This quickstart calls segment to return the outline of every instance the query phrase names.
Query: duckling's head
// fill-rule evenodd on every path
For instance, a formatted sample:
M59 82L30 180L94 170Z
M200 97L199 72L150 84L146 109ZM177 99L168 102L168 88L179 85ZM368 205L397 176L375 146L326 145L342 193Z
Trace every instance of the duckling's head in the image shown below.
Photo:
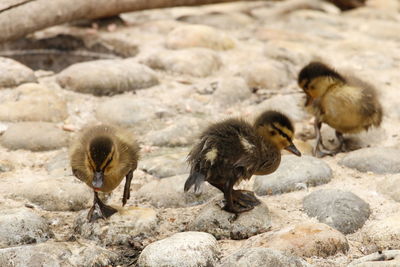
M292 141L294 133L294 129L293 125L287 116L279 112L275 111L267 111L259 115L254 124L254 126L258 134L263 137L264 140L271 142L279 149L285 149L298 156L302 156L300 152L295 146Z
M111 137L107 136L95 136L90 142L87 150L88 160L90 167L93 172L92 187L97 191L103 187L105 174L111 169L116 158L116 153L115 146L114 142Z
M298 76L298 85L303 89L306 94L307 98L306 105L307 106L315 99L320 97L333 85L337 83L345 83L345 79L341 75L331 68L324 64L320 62L311 62L303 68L300 72Z

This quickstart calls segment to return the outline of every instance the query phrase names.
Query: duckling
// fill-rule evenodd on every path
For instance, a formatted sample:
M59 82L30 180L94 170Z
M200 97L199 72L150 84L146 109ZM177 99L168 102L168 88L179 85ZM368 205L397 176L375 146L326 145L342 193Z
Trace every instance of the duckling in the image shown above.
M136 169L139 156L139 146L131 134L121 129L107 125L89 126L82 131L80 135L71 146L70 153L70 162L73 173L78 179L84 182L94 190L94 202L88 214L88 220L91 222L100 218L107 218L114 214L118 210L104 204L98 196L98 192L108 193L115 189L121 182L124 177L126 178L122 201L123 207L130 197L130 187L134 169ZM94 212L97 207L100 211L98 216L94 216Z
M234 190L233 186L239 184L243 179L248 180L254 174L263 175L272 173L278 168L281 158L281 149L285 149L300 157L301 154L295 146L292 141L294 130L292 123L285 115L275 111L266 111L257 117L253 125L241 119L235 119L233 118L217 123L211 125L201 134L199 142L193 147L188 156L188 162L191 166L190 174L184 186L184 191L187 192L194 184L195 188L195 192L198 192L202 183L206 181L223 192L226 203L223 209L236 214L250 210L261 203L255 196L253 192L244 190Z
M305 106L308 111L315 116L314 126L316 135L316 142L313 148L313 152L314 156L321 157L347 151L343 136L346 133L358 133L362 131L367 130L372 126L379 127L382 120L382 108L378 98L374 87L352 76L345 77L323 63L319 62L311 62L300 71L298 78L298 84L304 91L306 95L306 101ZM339 142L339 146L333 150L329 150L323 145L320 129L323 122L336 130L336 136Z

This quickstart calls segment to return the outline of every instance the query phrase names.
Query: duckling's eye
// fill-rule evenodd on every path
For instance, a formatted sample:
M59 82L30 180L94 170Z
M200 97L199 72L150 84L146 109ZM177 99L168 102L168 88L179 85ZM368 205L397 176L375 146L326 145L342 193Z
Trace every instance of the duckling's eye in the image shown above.
M270 131L270 135L273 136L277 135L276 134L276 132L274 131Z

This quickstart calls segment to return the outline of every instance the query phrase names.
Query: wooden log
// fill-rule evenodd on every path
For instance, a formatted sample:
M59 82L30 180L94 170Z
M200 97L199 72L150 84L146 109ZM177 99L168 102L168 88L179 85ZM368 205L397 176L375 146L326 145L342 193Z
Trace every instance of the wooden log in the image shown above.
M22 37L30 33L52 26L80 19L92 19L117 15L121 13L149 9L162 8L180 6L190 6L239 1L240 0L1 0L0 7L0 43Z

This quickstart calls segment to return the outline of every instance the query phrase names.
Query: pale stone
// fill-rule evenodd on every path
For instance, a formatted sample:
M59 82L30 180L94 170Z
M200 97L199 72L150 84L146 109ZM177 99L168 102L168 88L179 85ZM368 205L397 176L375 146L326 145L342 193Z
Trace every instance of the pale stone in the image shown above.
M215 266L217 262L219 251L218 243L212 235L201 232L186 232L182 233L177 233L165 239L157 241L145 247L140 256L138 262L138 267L160 267L158 266L169 267L179 266L184 267L200 267Z
M215 50L227 50L233 48L235 45L234 41L227 35L223 32L211 27L203 25L184 25L178 27L169 33L167 37L166 44L167 48L174 49L179 49L193 47L202 47L209 48Z

